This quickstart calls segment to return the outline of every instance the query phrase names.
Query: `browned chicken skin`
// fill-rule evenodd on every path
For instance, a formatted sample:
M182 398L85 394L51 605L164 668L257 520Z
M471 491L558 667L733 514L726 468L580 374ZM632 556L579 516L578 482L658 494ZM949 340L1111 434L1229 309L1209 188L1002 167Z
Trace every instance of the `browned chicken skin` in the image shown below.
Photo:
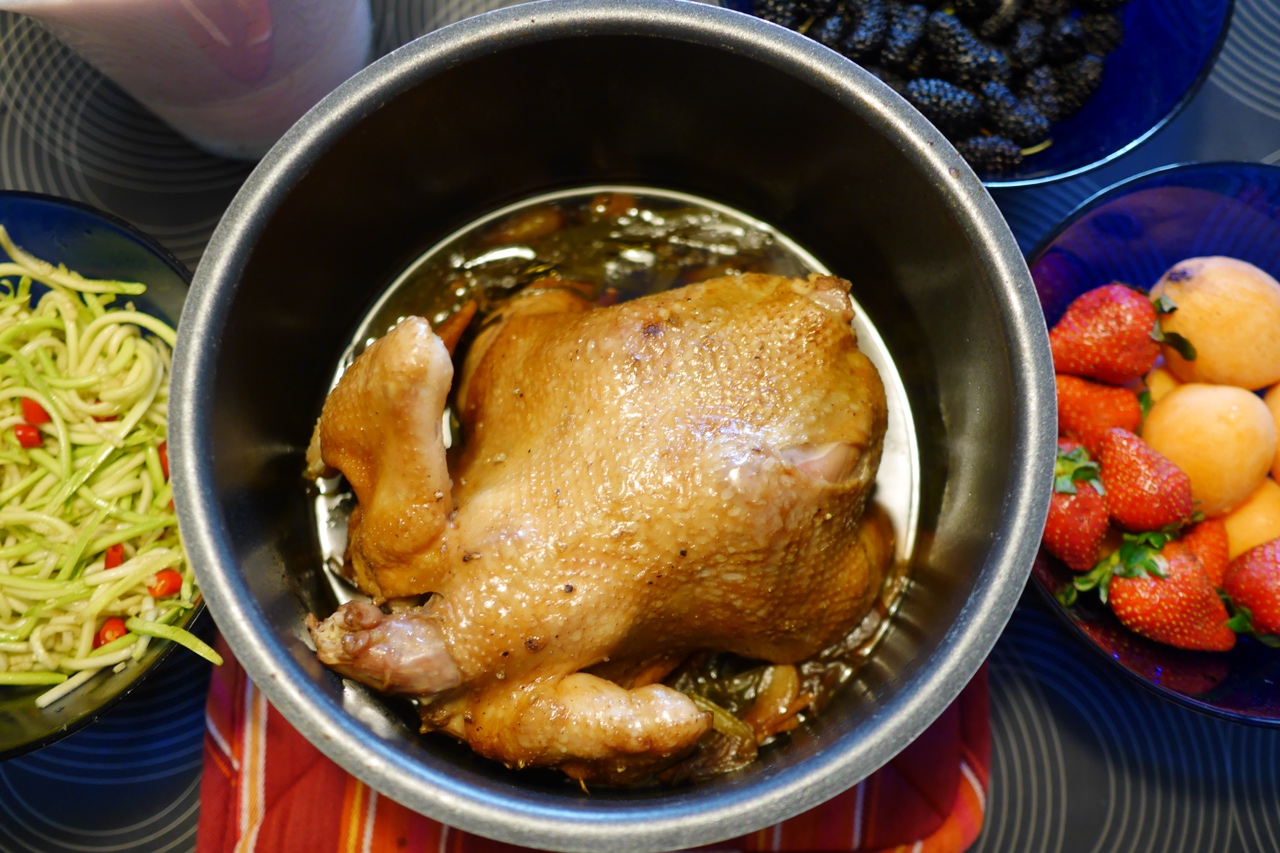
M685 754L706 733L711 721L687 696L658 683L626 688L595 673L663 672L688 653L711 648L782 664L802 660L845 635L871 607L893 547L884 524L860 523L887 427L885 396L879 375L855 344L847 281L820 275L803 280L747 275L721 278L598 310L565 289L536 290L514 300L476 338L462 367L457 399L466 438L452 467L447 464L440 423L454 374L447 349L424 320L409 317L357 359L326 402L318 430L323 461L346 474L360 503L350 522L349 555L356 581L377 601L431 593L426 604L385 614L372 604L347 604L323 623L307 619L322 662L378 689L422 697L424 726L464 738L476 751L514 766L559 766L579 778L622 778Z

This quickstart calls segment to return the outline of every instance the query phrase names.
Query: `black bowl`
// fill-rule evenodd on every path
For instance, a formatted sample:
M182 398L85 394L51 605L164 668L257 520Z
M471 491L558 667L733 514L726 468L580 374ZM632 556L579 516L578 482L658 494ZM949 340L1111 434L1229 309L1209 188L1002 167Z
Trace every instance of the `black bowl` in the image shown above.
M1057 322L1072 300L1089 289L1117 280L1148 289L1171 267L1183 258L1216 255L1233 256L1280 276L1280 167L1262 164L1225 162L1168 166L1138 175L1100 191L1071 212L1028 256L1038 294L1050 325ZM1274 727L1280 726L1280 651L1243 636L1230 653L1188 652L1151 641L1128 631L1094 593L1081 594L1074 606L1063 606L1054 596L1072 581L1068 567L1042 554L1035 563L1035 584L1081 640L1157 695L1192 709L1237 722Z
M879 81L805 38L717 7L651 0L555 2L515 6L443 29L396 52L348 81L300 122L253 172L216 231L192 286L175 361L172 456L182 530L211 609L229 644L272 703L321 750L387 796L454 826L525 845L578 849L656 849L699 844L756 829L814 806L872 773L922 731L958 693L996 642L1024 584L1045 517L1053 456L1054 408L1046 333L1023 261L1010 232L976 177L941 136ZM921 477L918 544L911 558L912 582L891 629L868 664L818 719L744 771L680 789L582 791L554 776L512 773L441 737L422 738L384 701L318 665L302 624L305 613L332 611L312 509L300 475L305 446L343 349L374 300L411 260L454 229L508 203L554 189L626 183L681 191L728 205L775 226L848 279L904 378L917 431Z
M189 271L163 247L122 220L76 202L27 192L0 191L0 220L18 245L43 260L63 264L87 277L136 281L148 284L146 296L133 300L140 308L172 324L179 318L190 277ZM54 742L93 721L140 682L174 646L166 641L155 641L139 661L114 674L102 674L46 708L36 708L33 699L47 688L0 688L0 760L16 756ZM184 626L189 627L197 613L191 612Z

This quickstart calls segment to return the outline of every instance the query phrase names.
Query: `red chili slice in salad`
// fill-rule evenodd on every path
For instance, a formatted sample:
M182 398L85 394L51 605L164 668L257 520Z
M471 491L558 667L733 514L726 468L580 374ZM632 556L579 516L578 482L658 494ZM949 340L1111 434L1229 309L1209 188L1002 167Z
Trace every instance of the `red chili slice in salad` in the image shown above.
M23 397L20 401L22 414L25 421L32 426L48 423L52 420L51 417L41 404L29 398Z
M111 617L106 620L96 635L94 640L93 647L98 648L124 636L128 632L124 620L119 617Z
M33 425L25 424L15 424L13 428L16 437L19 443L23 448L30 449L40 447L43 443L43 439L39 430Z
M157 450L165 481L169 480L170 474L167 450L167 440L158 445Z
M116 544L108 547L104 554L104 570L114 569L123 563L124 551L122 544Z
M154 599L175 594L180 591L183 579L181 574L173 569L163 569L155 575L153 583L148 586L148 591Z

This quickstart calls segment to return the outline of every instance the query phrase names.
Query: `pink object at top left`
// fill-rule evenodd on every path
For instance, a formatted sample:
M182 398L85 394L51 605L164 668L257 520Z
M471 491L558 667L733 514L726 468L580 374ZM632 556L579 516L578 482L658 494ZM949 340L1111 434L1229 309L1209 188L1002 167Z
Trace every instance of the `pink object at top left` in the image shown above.
M0 8L31 15L127 92L196 144L214 154L243 159L258 159L299 117L341 82L362 68L370 58L372 30L369 0L0 0Z

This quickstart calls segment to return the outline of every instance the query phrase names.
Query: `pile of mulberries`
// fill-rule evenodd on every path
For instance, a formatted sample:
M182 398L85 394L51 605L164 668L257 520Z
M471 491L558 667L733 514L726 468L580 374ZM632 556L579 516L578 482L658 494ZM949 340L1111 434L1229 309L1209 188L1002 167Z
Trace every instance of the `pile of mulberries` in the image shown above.
M891 0L743 0L755 15L805 34L860 64L904 96L946 135L977 172L990 176L1008 174L1051 141L1052 125L1074 114L1094 95L1102 80L1105 55L1119 46L1124 34L1119 9L1128 0L920 0L914 3Z

